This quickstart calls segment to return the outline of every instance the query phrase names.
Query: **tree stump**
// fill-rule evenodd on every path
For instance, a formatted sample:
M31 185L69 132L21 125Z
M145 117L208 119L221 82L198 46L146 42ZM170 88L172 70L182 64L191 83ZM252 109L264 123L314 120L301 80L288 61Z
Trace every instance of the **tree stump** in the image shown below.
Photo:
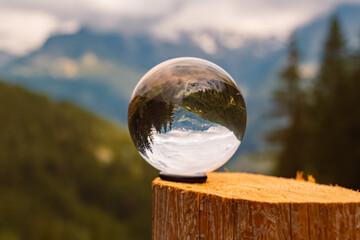
M202 184L190 184L165 181L158 178L153 181L152 189L153 193L153 223L152 238L156 240L161 239L171 240L176 239L280 239L360 239L360 192L335 186L322 185L298 180L243 173L209 173L207 182Z

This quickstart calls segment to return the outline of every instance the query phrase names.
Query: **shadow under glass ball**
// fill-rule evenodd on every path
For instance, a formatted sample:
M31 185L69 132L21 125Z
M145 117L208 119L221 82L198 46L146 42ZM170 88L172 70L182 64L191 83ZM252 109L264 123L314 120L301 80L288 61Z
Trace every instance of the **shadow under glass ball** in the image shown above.
M176 58L162 63L150 70L140 81L135 88L132 95L128 113L128 125L133 142L144 159L153 166L161 171L160 175L163 179L184 182L204 182L206 178L206 173L215 170L228 161L238 148L243 138L246 126L246 109L244 99L240 91L231 76L218 66L208 61L196 58Z

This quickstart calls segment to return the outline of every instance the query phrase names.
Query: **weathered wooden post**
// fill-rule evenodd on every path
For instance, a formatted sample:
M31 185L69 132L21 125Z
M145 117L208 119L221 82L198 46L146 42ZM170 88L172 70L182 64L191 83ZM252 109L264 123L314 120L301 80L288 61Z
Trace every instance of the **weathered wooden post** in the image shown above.
M242 173L209 173L207 182L203 184L190 184L165 181L158 178L153 181L153 228L152 239L157 240L164 239L168 240L177 239L316 239L360 239L360 193L355 191L335 186L329 186L289 179Z

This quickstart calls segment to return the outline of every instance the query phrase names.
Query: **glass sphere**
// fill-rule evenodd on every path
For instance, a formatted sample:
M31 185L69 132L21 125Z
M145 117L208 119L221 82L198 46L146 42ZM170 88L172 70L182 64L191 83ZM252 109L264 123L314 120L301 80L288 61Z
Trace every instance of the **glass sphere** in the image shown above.
M128 112L128 123L131 136L134 143L142 157L154 167L160 170L165 174L184 176L194 176L203 175L220 167L230 159L239 146L243 138L246 126L246 109L243 96L232 77L223 69L211 62L197 58L176 58L164 62L156 66L143 76L135 88L132 94Z

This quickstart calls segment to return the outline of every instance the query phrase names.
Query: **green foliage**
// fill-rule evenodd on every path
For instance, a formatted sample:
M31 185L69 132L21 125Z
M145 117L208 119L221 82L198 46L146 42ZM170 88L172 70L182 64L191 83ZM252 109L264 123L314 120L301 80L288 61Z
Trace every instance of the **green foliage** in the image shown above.
M0 223L0 239L126 239L147 239L151 233L151 179L155 176L153 171L139 156L132 144L126 131L67 102L54 103L44 96L34 94L20 87L6 85L0 81Z
M358 189L360 188L359 162L360 156L360 68L359 55L351 56L345 55L345 45L340 26L335 16L331 21L328 37L324 49L324 54L319 74L315 80L313 89L306 89L310 94L305 95L305 90L302 90L299 83L300 79L297 68L297 50L291 46L289 56L289 64L282 75L286 85L279 90L275 96L278 105L276 111L280 110L281 114L290 120L287 126L273 133L276 138L270 138L270 142L279 142L281 147L279 154L278 174L286 176L294 176L296 171L301 170L314 175L319 182L337 184Z
M128 118L129 129L133 135L133 140L136 146L142 154L146 155L146 149L151 149L150 143L153 139L152 130L153 126L159 134L162 130L166 132L171 129L173 120L174 106L171 102L167 103L162 94L158 94L154 97L150 98L142 96L137 96L130 102Z
M273 112L273 116L282 118L287 122L286 126L271 133L268 137L268 141L274 144L280 145L282 148L278 155L278 159L277 174L289 177L293 176L296 171L303 168L306 157L306 153L305 149L307 148L305 141L306 135L307 115L304 110L307 106L305 99L305 93L300 86L300 79L298 66L299 62L299 56L295 36L293 36L290 42L288 60L288 64L282 72L281 75L281 89L278 89L274 94L276 108Z
M360 100L359 78L354 77L357 71L356 69L360 66L355 57L345 55L345 47L338 21L334 18L332 21L325 49L322 65L315 89L315 93L314 102L311 110L313 115L312 157L309 160L314 162L315 166L324 166L314 169L313 173L320 176L325 181L359 189L360 184L359 167L358 161L360 157L359 151L360 147L360 143L359 126L360 120L359 116L360 112L359 106Z
M140 96L140 95L134 97L130 104L128 118L129 128L135 144L142 154L146 155L146 149L151 150L150 144L153 138L151 129L154 127L157 132L166 131L170 130L173 126L175 112L178 110L173 102L178 101L177 105L198 116L205 120L222 125L233 131L238 139L241 141L244 135L246 123L246 112L245 103L243 97L234 86L221 82L223 90L206 89L188 94L183 94L180 100L172 97L179 94L172 93L183 89L181 88L174 88L169 81L160 87L151 87L149 91ZM219 84L220 81L210 80L205 81L214 81L214 84Z
M223 88L221 92L214 89L207 89L203 91L194 92L184 97L181 103L182 107L208 121L219 124L226 127L230 130L234 132L235 136L241 141L244 135L246 126L246 112L245 103L242 95L238 93L237 89L232 86L228 84L223 84Z

